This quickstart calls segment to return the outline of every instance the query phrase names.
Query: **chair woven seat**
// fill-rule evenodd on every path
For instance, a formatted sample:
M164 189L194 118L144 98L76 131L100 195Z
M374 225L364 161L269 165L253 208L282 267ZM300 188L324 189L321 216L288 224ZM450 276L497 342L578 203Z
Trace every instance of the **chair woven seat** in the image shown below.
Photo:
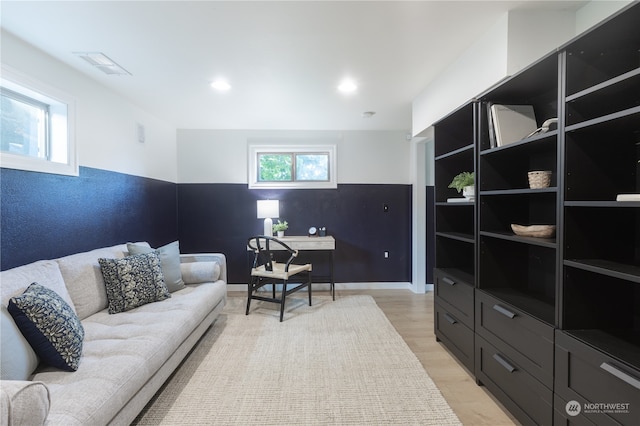
M286 264L274 262L272 264L273 270L270 271L265 269L265 265L262 265L256 268L252 268L251 272L252 276L256 276L276 278L281 279L288 280L289 277L304 271L312 271L312 265L310 264L299 265L293 264L289 265L288 271L285 270Z

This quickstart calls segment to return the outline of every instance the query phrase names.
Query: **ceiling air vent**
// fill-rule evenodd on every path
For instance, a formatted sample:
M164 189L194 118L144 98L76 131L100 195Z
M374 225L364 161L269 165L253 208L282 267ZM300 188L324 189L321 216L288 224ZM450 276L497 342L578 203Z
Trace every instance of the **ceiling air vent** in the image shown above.
M131 73L126 70L119 65L101 52L72 52L76 55L83 59L93 66L99 69L105 73L109 75L131 75Z

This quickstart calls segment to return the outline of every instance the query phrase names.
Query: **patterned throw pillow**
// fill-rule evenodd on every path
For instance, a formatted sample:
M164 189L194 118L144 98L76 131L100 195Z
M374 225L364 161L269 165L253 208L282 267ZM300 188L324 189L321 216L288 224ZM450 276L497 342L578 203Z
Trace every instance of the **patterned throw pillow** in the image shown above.
M120 313L151 302L160 301L171 297L165 284L160 264L160 259L156 251L127 257L120 259L108 259L102 258L98 259L105 283L108 302L108 309L110 314Z
M32 283L21 295L10 299L8 309L18 327L42 362L66 371L77 371L82 353L84 334L84 329L79 319L71 307L54 291L37 283Z

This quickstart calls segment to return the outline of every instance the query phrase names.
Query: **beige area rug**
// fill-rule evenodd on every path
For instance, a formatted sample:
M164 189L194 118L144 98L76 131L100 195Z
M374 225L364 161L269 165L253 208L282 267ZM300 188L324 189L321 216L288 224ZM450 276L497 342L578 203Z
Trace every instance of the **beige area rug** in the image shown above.
M182 424L217 425L461 425L459 421L415 356L370 296L345 296L333 301L327 296L313 296L313 307L306 305L306 292L288 299L284 322L279 323L279 305L253 300L250 316L244 316L245 298L231 297L223 313L183 364L135 421L141 425L175 425Z

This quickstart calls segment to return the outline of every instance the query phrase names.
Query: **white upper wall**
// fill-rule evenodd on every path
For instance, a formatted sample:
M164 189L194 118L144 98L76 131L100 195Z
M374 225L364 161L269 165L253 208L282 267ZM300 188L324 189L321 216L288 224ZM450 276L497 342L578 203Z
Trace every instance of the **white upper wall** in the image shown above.
M576 35L577 35L589 29L607 17L610 16L632 2L634 0L610 0L604 1L592 1L578 10L576 13Z
M508 15L504 14L496 23L453 63L449 66L435 79L414 99L412 109L412 134L423 136L421 133L436 121L466 102L474 96L494 84L506 75L507 63L507 51Z
M400 131L302 131L255 130L199 130L179 129L177 133L178 149L178 183L248 183L248 144L333 144L337 145L338 184L356 183L411 184L409 164L410 158L410 143L407 139L407 133Z
M177 182L176 143L176 130L147 113L129 101L75 70L3 30L1 36L2 63L23 74L64 92L76 99L76 127L75 131L79 165L84 166L173 182ZM145 143L138 142L137 129L138 122L145 127Z
M580 33L606 18L631 2L630 0L612 1L596 1L588 3L576 12L549 10L515 10L507 13L439 76L422 91L413 101L412 134L421 136L427 128L450 112L472 99L510 75L514 74L567 42Z

